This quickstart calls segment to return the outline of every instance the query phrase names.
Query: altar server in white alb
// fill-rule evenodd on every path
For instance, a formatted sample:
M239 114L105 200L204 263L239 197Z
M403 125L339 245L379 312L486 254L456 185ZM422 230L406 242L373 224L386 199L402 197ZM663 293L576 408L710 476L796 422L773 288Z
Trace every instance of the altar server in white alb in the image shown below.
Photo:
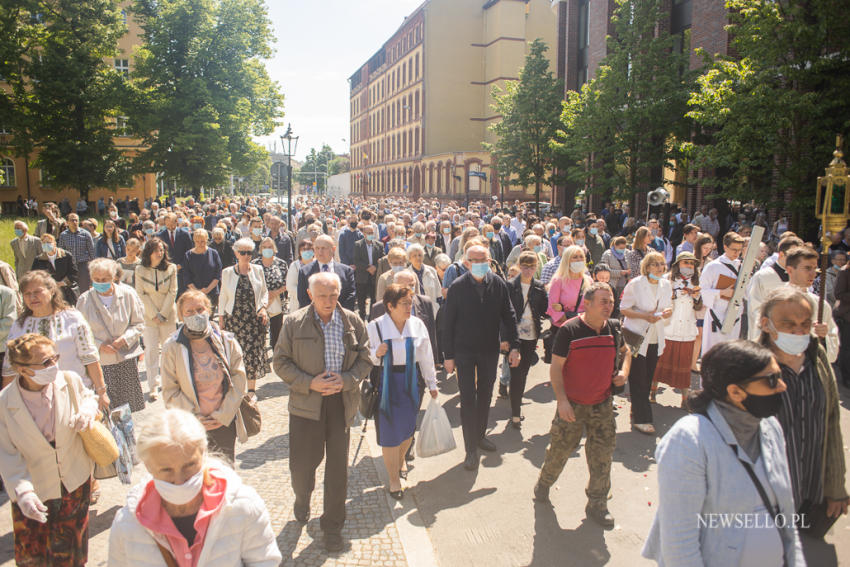
M785 236L779 243L777 249L778 256L776 262L769 265L764 266L754 274L748 285L747 298L748 320L753 323L748 326L748 340L758 341L762 331L756 323L760 320L760 312L761 306L770 291L788 282L789 278L785 268L787 253L792 248L803 245L803 241L797 236Z
M737 318L733 330L728 334L721 333L721 329L729 304L729 299L733 296L736 279L740 270L741 263L739 259L745 244L745 239L734 232L729 232L723 237L724 254L706 265L700 278L703 302L707 309L703 333L702 352L706 353L716 344L740 338L741 321L740 312Z

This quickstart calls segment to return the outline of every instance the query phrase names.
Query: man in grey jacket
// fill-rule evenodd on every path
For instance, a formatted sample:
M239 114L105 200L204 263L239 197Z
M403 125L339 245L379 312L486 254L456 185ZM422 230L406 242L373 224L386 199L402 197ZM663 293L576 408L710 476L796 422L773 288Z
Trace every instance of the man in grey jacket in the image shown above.
M286 316L274 353L274 370L290 387L289 402L290 424L290 470L295 497L294 514L299 523L307 523L310 513L309 502L315 483L315 471L326 453L324 510L321 520L325 546L328 551L340 551L343 547L341 532L345 519L345 502L347 487L347 460L349 444L349 430L358 410L360 381L368 375L372 367L366 326L356 313L342 308L338 303L342 281L335 272L319 272L310 276L308 294L312 304Z

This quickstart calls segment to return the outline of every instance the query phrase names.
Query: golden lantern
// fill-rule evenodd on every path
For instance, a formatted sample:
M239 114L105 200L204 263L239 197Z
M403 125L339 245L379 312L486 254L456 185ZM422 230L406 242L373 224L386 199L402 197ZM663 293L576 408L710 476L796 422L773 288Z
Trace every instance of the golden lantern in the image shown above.
M819 291L820 299L818 313L818 322L823 322L823 304L825 296L826 276L829 248L831 244L831 235L842 232L850 219L850 177L847 166L843 158L842 144L843 138L839 135L836 140L836 148L833 154L834 158L825 170L826 175L818 177L815 216L822 222L821 235L822 249L820 287Z

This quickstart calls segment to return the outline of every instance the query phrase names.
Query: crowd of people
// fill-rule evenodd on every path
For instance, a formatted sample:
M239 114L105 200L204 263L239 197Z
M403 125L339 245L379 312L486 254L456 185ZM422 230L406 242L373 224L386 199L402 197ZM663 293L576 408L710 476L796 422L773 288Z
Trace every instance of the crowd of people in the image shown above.
M541 506L584 435L589 472L586 517L609 529L615 525L608 503L616 432L614 398L627 386L632 429L655 437L653 410L661 387L677 391L684 416L661 439L656 453L662 500L643 552L663 565L804 565L808 538L823 538L806 520L826 522L848 512L837 381L850 382L850 230L834 238L827 273L818 274L819 251L789 230L787 216L768 226L765 215L746 207L723 218L705 206L692 217L676 206L643 221L611 202L600 211L538 216L520 203L476 202L467 207L424 200L299 197L291 208L253 196L202 200L148 200L142 204L97 202L97 211L108 218L81 218L89 206L45 203L32 236L26 219L15 222L14 267L0 261L0 355L4 388L0 394L0 476L12 501L16 561L21 565L84 565L87 557L88 507L100 497L92 460L80 438L101 411L163 403L138 431L138 454L148 473L116 516L110 533L109 565L277 565L281 558L264 503L231 469L238 446L251 434L244 406L257 403L257 381L272 372L288 385L289 457L296 520L308 522L317 469L325 461L321 526L328 551L343 550L349 429L357 420L364 380L378 392L375 426L392 497L401 500L424 394L437 399L441 381L457 376L465 470L478 469L479 453L499 450L487 433L494 389L510 403L510 426L522 432L524 391L531 367L546 364L556 409L533 498ZM707 529L701 519L712 514L765 516L777 529ZM730 302L737 280L752 274L743 307ZM823 317L814 280L826 278ZM757 245L755 265L742 266L741 256ZM756 224L767 229L760 243L749 238ZM729 309L735 320L731 330L723 326ZM779 525L779 516L803 518Z

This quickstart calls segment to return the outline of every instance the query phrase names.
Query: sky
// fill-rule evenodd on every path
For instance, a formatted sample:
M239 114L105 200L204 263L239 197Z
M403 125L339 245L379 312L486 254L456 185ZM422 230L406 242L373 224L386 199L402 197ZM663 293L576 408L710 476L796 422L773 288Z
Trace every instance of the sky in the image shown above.
M301 160L313 147L318 151L325 142L337 153L349 153L349 88L347 79L368 60L403 22L404 18L415 10L424 0L363 0L355 3L350 0L266 0L276 39L274 57L265 63L271 78L278 82L285 98L283 125L270 136L256 138L257 142L271 150L275 141L280 152L280 135L284 133L287 123L292 125L293 134L300 137L295 158Z

